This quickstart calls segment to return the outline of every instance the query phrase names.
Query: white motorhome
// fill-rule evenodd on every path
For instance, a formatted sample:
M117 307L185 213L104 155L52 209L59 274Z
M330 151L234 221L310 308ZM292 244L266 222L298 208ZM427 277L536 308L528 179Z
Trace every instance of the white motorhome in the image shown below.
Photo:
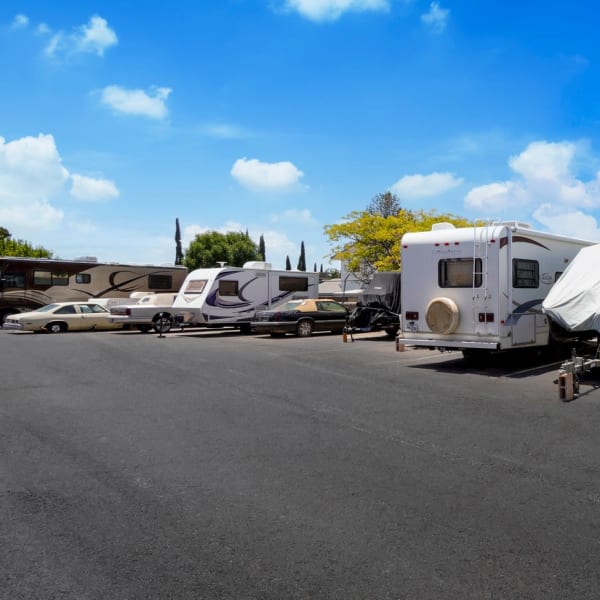
M184 323L197 326L213 327L230 326L239 327L242 332L249 332L256 310L267 309L286 300L300 298L318 298L319 274L300 271L272 270L270 263L256 261L246 262L242 268L225 266L217 268L206 268L194 270L188 274L173 304L174 314L182 318Z
M456 228L448 223L435 224L429 232L406 233L402 239L402 288L401 293L402 323L397 345L422 346L441 349L461 349L466 356L487 351L497 351L530 346L544 346L550 342L550 325L547 317L542 313L541 304L555 282L581 248L594 243L532 230L528 225L516 222L503 222L477 227Z

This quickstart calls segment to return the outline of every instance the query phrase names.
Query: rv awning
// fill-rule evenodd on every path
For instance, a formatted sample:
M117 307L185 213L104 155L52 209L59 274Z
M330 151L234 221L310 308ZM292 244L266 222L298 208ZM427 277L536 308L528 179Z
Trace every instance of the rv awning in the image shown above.
M554 285L547 296L542 305L544 313L566 330L571 331L587 331L591 330L600 331L600 244L582 248Z

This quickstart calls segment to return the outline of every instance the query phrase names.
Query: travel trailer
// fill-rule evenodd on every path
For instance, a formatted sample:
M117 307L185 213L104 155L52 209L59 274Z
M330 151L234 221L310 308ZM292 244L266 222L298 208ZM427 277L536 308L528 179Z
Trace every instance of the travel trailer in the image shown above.
M172 306L175 315L183 319L183 323L196 326L213 327L231 326L239 327L242 332L250 332L250 323L254 318L256 310L268 309L285 300L300 298L318 298L319 274L300 271L272 270L270 263L255 261L245 263L243 267L224 267L197 269L188 274Z
M69 260L11 257L0 257L0 324L10 314L33 310L53 302L76 301L103 298L130 298L134 292L178 292L187 274L187 268L180 266L130 265L114 263L100 263L92 258L77 260Z
M503 222L477 227L456 228L448 223L435 224L429 232L406 233L402 239L402 288L401 292L402 324L397 342L400 350L403 345L425 346L442 350L460 349L466 357L479 355L485 352L548 345L550 338L550 323L542 311L542 302L555 282L580 249L594 243L532 230L528 225L516 222Z

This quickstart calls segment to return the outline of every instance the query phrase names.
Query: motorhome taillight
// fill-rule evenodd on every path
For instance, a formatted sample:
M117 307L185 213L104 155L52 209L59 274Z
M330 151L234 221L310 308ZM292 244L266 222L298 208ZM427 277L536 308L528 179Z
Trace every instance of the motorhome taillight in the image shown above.
M494 313L479 313L478 318L479 322L483 323L484 322L494 322Z
M419 313L415 311L407 311L405 314L405 319L409 321L414 321L419 319Z

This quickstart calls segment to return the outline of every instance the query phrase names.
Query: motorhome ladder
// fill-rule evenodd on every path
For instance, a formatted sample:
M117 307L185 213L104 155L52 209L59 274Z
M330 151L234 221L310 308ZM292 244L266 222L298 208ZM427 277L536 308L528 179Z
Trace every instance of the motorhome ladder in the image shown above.
M488 302L490 296L488 284L488 269L490 237L490 230L491 224L481 227L474 227L472 275L472 308L473 332L481 325L487 330L487 324ZM480 312L484 315L483 324L480 320Z

